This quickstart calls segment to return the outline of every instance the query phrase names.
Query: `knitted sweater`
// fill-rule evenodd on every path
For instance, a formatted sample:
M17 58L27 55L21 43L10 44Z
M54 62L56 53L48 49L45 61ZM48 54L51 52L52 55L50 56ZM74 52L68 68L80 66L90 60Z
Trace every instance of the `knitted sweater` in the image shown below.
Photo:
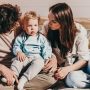
M13 56L11 50L12 44L14 37L14 31L10 32L12 33L8 32L10 33L0 34L0 63L2 63L6 65L10 65L8 64L10 63Z

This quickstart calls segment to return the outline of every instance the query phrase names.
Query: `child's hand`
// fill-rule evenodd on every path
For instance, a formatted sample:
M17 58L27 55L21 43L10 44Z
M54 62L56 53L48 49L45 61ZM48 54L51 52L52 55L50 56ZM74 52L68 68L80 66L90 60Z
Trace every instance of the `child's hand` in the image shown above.
M18 60L21 62L25 60L26 56L23 52L18 52L17 55Z

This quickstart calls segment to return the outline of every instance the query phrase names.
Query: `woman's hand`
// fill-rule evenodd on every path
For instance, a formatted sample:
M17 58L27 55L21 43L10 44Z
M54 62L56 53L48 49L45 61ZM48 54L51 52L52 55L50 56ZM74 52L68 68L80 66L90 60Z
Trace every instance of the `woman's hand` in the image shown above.
M17 55L18 60L21 62L23 62L25 60L26 56L23 52L18 52Z
M2 68L0 70L1 74L5 77L7 81L7 85L13 85L13 77L18 84L18 80L16 76L13 71L8 68L5 66L0 64L0 68Z
M57 67L57 60L55 56L53 55L51 58L46 61L43 69L44 72L52 72L56 71Z
M61 67L57 69L54 75L54 76L56 80L60 79L64 79L70 71L70 70L69 66L65 67Z

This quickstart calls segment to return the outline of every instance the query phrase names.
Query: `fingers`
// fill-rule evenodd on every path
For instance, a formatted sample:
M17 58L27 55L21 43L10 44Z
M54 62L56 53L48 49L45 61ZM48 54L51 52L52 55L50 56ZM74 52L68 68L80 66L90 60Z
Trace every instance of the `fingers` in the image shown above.
M18 84L19 81L18 80L17 76L15 75L13 76L17 84Z
M7 86L8 84L9 86L13 84L13 79L11 71L7 71L9 72L5 71L7 72L4 74L4 76L6 79Z
M61 74L56 73L54 77L55 77L56 80L60 79L64 79L64 76Z
M23 52L18 52L17 55L18 60L21 62L25 60L26 56Z
M49 63L49 59L47 60L46 61L44 65L47 65Z
M9 85L9 87L12 83L11 84L11 79L9 78L7 78L7 85Z
M54 72L55 73L57 69L57 65L55 64L56 65L52 65L52 68L48 71L50 72Z
M56 67L52 67L49 72L55 72L56 71Z
M18 56L18 60L21 62L23 62L25 60L26 56Z
M47 64L49 64L49 60L47 60L44 65L43 71L45 72L49 72L47 71L52 67Z
M62 72L62 67L58 69L57 69L54 76L56 80L60 79L64 79L64 76Z
M57 72L60 72L62 69L62 67L61 67L57 69Z
M14 84L13 78L7 78L7 85L11 86L12 85Z
M47 69L49 69L53 66L51 62L50 64L50 60L45 66L44 68Z
M16 80L17 85L18 84L18 80L16 75L12 75L14 76L10 78L7 78L7 85L11 86L12 85L13 85Z
M44 72L54 72L55 71L57 67L57 63L55 63L51 60L47 60L43 69Z

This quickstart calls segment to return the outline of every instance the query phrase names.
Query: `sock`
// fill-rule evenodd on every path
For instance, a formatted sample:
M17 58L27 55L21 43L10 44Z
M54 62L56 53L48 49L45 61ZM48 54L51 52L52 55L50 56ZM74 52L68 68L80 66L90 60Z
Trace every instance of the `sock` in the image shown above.
M7 83L7 79L3 77L2 79L1 77L1 81L5 83ZM13 85L15 81L15 78L13 78Z
M18 90L23 90L25 83L28 81L26 77L24 76L22 76L19 81L18 86L17 85Z
M7 83L7 82L6 78L2 77L4 78L1 78L1 81L5 83Z

